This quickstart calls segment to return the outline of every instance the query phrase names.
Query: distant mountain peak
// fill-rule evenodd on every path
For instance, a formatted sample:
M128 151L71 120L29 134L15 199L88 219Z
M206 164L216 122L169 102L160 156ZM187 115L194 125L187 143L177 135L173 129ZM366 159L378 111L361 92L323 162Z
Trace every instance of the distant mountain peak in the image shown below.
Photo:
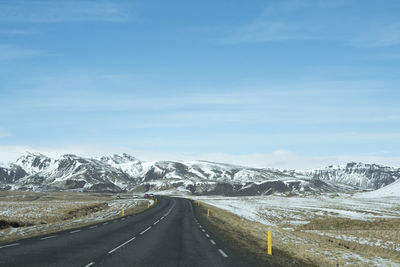
M175 190L189 192L197 194L254 195L258 195L287 192L344 192L365 189L378 189L400 179L400 168L396 168L373 164L358 162L352 162L339 166L330 166L319 169L305 171L270 169L272 168L255 168L223 163L204 161L168 161L144 162L126 153L104 156L97 159L84 157L66 153L55 160L40 153L25 152L14 164L0 167L0 189L15 190L67 190L92 191L155 190Z
M37 157L44 158L49 158L49 157L45 155L38 152L32 152L26 151L16 160L19 161L17 160L22 160L24 159Z
M316 179L324 180L356 186L367 189L377 189L394 182L395 180L400 179L400 169L372 163L354 162L350 162L344 165L332 166L333 165L323 168L301 172L313 177Z
M28 174L32 174L40 171L47 167L50 163L52 159L40 153L34 152L26 152L24 153L23 153L21 157L20 157L16 160L15 164L21 166Z
M100 158L100 161L113 165L117 164L121 164L126 163L133 162L137 163L141 161L140 160L126 153L121 153L123 154L115 154L111 156L104 156Z

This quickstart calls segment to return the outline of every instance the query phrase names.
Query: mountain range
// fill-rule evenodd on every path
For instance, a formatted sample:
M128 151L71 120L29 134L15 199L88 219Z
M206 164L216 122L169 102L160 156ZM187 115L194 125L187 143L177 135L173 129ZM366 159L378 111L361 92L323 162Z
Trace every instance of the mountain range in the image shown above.
M400 179L400 169L374 164L357 163L353 162L342 166L330 166L325 168L304 171L288 170L281 170L269 168L253 168L227 164L204 161L167 161L145 162L127 154L108 156L95 159L82 157L70 154L63 155L58 158L51 158L42 154L26 152L13 163L0 166L0 190L58 191L111 192L145 192L150 191L161 192L183 192L202 195L213 194L236 196L257 195L266 195L276 193L290 194L294 193L347 192L366 190L375 190L391 184Z

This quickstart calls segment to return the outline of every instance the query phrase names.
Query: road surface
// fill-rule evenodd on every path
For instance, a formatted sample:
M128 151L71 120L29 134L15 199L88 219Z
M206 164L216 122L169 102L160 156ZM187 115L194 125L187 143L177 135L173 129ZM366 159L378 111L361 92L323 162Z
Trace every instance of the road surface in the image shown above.
M244 262L205 229L195 218L191 202L185 199L161 197L157 206L142 213L75 229L27 239L0 245L0 266L192 266L248 266Z

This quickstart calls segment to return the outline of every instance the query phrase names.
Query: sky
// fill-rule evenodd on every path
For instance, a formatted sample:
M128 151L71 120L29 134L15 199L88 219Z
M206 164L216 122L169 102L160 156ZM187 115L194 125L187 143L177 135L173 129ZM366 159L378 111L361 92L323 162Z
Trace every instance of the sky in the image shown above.
M170 1L140 0L134 1L0 0L0 162L12 162L25 151L40 152L51 156L70 153L91 157L126 152L144 160L190 160L199 159L252 166L292 169L305 169L356 161L373 162L400 167L400 15L400 1L349 0L325 1L312 0L252 1Z

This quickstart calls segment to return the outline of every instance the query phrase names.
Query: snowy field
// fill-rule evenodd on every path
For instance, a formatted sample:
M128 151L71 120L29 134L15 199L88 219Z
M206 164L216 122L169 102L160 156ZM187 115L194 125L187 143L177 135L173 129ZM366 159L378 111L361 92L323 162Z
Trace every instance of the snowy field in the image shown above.
M270 226L285 225L289 227L307 223L314 218L327 216L363 220L373 220L379 218L400 218L400 198L391 198L377 199L369 198L365 199L344 194L339 196L328 196L330 195L295 197L273 196L232 197L223 197L219 196L209 197L194 197L194 198L213 205L219 208L224 209L248 219L258 221Z
M9 195L0 197L0 221L13 222L20 224L20 227L8 227L4 229L0 229L0 242L8 241L30 236L52 232L64 229L68 229L112 219L120 216L123 208L126 215L140 206L147 206L148 199L134 199L130 198L122 199L114 199L110 197L95 197L73 194L59 195L48 197L43 197L42 193L38 193L34 194L30 193L24 201L24 195ZM39 196L39 199L31 198L35 195ZM150 200L151 206L154 202Z
M317 254L321 257L329 258L334 262L347 264L377 266L400 266L400 196L379 197L375 194L368 193L309 196L294 196L290 197L278 196L229 197L213 196L204 196L192 197L195 199L264 225L269 230L273 230L275 245L288 249L296 244L303 249L305 254Z

